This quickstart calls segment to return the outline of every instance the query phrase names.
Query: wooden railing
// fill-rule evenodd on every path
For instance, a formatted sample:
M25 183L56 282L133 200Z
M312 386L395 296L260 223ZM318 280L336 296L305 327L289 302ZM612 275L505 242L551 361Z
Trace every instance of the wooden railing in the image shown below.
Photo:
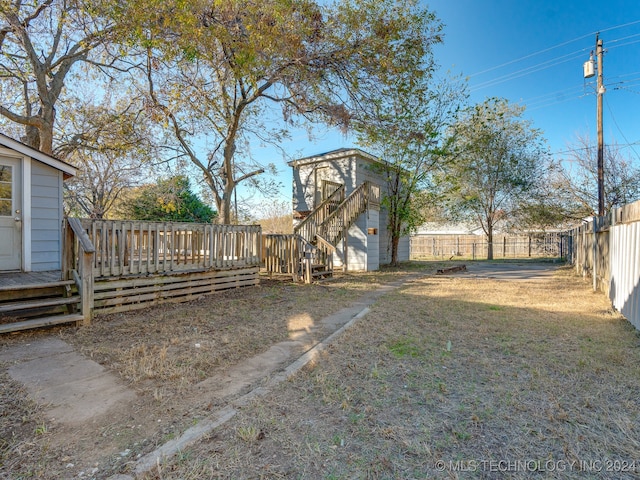
M330 244L335 245L346 233L346 231L353 223L367 208L369 199L375 190L372 186L377 188L377 200L379 204L379 187L373 185L369 182L364 182L349 195L332 214L327 217L322 224L317 226L317 234L327 240Z
M291 275L294 281L302 280L310 284L312 280L312 270L314 266L323 265L328 273L333 272L333 255L336 251L335 247L320 237L317 238L317 245L313 245L297 234L265 234L263 238L263 265L267 273L271 274L276 273Z
M314 245L307 243L307 249L308 255L306 255L303 270L303 278L306 283L311 283L312 279L312 265L324 265L326 271L333 272L334 266L333 258L337 248L318 234L316 237L316 244Z
M81 300L81 313L83 317L83 325L89 325L92 321L94 302L94 284L93 265L95 253L95 247L91 240L84 229L79 219L75 218L67 218L64 230L64 249L62 267L64 280L75 280Z
M322 197L323 201L333 195L337 190L341 189L343 190L342 197L338 203L340 203L344 198L344 184L327 180L323 180L321 188Z
M367 182L369 186L368 189L368 203L370 207L379 207L381 200L381 191L380 186L369 182Z
M322 224L327 218L337 210L344 200L345 193L345 189L344 185L340 185L334 184L335 190L308 216L300 223L294 227L294 233L298 234L309 242L315 241L318 226Z
M302 257L303 245L301 237L296 234L264 234L262 241L262 252L263 266L267 273L290 274L296 282L299 273L300 261Z
M208 269L213 268L240 268L250 266L258 266L260 262L261 227L203 224L81 219L82 227L95 246L95 255L93 267L95 277L107 277Z

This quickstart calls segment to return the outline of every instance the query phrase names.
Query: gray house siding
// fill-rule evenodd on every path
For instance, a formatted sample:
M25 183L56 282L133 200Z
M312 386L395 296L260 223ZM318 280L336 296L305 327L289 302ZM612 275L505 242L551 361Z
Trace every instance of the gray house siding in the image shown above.
M321 185L322 180L327 180L345 185L345 190L347 197L355 188L355 170L350 157L337 160L329 161L323 161L302 165L293 169L293 209L296 211L312 211L317 205L318 201L316 193Z
M410 236L404 236L400 238L398 248L398 261L409 261L410 257Z
M380 254L380 264L389 264L391 261L391 243L389 233L387 226L388 222L388 212L383 209L380 212L380 226L379 230L380 236L379 240L380 244L379 250ZM410 258L410 236L402 236L399 241L398 248L398 261L408 261Z
M364 215L361 215L355 224L351 226L348 232L347 246L348 254L347 271L362 271L366 270L367 264L367 250L366 219ZM337 258L336 266L344 266L344 242L341 241L337 248Z
M380 264L387 264L391 261L389 236L387 227L388 223L388 213L385 208L380 210L379 217L379 250Z
M32 164L31 185L31 271L57 270L61 268L61 253L62 237L61 228L63 216L62 197L62 188L63 177L61 171L34 160Z
M374 271L379 269L380 265L380 244L379 211L370 209L367 214L367 223L368 229L375 229L371 232L367 231L367 271Z

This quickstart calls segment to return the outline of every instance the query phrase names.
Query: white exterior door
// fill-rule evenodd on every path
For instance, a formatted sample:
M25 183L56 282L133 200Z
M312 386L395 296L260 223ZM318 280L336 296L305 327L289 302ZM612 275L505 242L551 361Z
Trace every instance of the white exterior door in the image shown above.
M21 169L19 160L0 156L0 271L7 270L20 270L22 265L22 216L21 193Z

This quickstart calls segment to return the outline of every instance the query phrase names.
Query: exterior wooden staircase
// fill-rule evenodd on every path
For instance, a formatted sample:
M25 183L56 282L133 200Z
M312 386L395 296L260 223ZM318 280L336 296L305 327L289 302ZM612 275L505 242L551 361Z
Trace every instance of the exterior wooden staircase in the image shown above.
M337 187L303 221L294 228L294 233L300 236L309 246L307 255L311 260L302 261L306 266L303 273L306 282L313 278L331 276L333 272L333 256L340 241L345 238L349 229L356 221L361 214L365 212L371 203L379 203L380 195L379 187L369 182L364 182L345 198L345 185L332 184Z
M83 321L84 317L79 311L78 307L81 301L74 280L39 283L27 283L19 285L0 286L0 334L53 325Z

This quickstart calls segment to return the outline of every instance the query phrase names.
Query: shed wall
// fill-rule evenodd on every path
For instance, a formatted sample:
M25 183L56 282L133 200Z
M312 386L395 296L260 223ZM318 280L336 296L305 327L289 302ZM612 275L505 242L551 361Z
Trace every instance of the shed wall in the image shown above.
M293 211L312 211L315 207L316 181L327 180L345 185L345 192L347 196L355 189L355 171L354 164L351 157L336 160L317 162L293 168Z
M365 215L367 219L367 271L375 271L379 269L380 265L380 239L379 210L370 209ZM369 231L369 229L375 229L375 233Z
M62 222L63 216L62 200L63 196L62 178L62 172L37 161L33 161L32 166L30 186L31 186L31 271L57 270L61 268Z

